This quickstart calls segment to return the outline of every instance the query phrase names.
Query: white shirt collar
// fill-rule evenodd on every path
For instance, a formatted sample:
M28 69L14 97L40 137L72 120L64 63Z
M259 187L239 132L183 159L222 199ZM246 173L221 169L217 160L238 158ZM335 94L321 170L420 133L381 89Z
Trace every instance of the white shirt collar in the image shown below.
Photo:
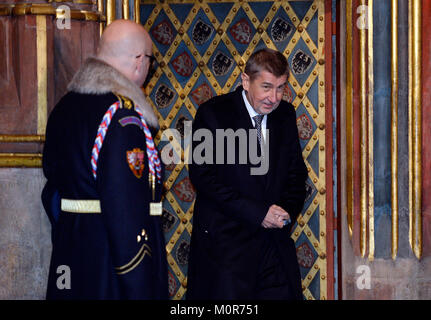
M258 115L259 115L253 108L249 102L245 93L245 90L242 91L242 96L246 107L252 122L253 126L255 126L255 120L252 118L254 117ZM262 131L262 135L264 139L265 142L266 140L266 134L267 116L266 113L262 119L261 129Z
M242 92L243 99L248 112L251 119L256 116L259 115L253 108L249 102L246 95L246 94L244 89Z

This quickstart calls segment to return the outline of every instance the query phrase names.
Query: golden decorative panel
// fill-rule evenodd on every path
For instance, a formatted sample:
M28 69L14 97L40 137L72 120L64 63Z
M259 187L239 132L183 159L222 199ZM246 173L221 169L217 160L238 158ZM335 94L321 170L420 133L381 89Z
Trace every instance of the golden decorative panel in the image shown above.
M303 211L293 229L292 237L296 242L298 259L301 271L304 297L308 299L328 299L328 278L333 279L332 266L328 267L327 236L327 191L333 187L326 182L326 137L326 92L328 85L325 81L325 23L329 23L325 14L325 1L190 1L141 1L141 22L153 38L153 49L157 64L155 72L146 89L158 116L161 128L154 140L162 150L169 139L162 139L163 132L169 128L179 130L182 139L188 134L183 125L185 120L192 120L200 104L211 97L232 91L240 84L240 75L250 55L256 50L265 46L283 52L287 58L292 71L284 97L296 107L297 122L303 154L309 173L307 181L307 197ZM188 166L184 158L187 153L183 146L181 150L181 163L166 166L165 186L168 190L164 203L163 224L166 238L169 268L170 294L173 299L183 299L186 293L187 281L187 260L193 221L194 190L188 178Z

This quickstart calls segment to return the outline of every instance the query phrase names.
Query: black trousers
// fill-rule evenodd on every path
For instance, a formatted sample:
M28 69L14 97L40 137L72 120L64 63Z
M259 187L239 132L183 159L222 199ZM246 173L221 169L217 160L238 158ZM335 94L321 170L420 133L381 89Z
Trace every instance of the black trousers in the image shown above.
M256 299L261 300L298 300L298 293L297 295L298 288L293 288L286 273L286 269L283 265L273 241L267 239L263 248L257 283L256 294Z

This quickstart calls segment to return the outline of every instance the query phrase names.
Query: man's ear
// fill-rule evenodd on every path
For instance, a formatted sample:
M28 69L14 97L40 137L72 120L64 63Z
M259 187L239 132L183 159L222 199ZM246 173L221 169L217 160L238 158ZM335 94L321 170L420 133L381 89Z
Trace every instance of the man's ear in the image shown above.
M243 89L246 91L249 91L250 83L250 79L248 75L244 73L242 73L241 76Z

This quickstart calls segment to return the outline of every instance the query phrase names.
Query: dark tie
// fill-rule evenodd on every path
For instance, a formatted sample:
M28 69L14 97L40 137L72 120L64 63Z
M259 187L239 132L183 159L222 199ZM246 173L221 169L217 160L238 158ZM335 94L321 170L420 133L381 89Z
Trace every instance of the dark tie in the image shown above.
M255 127L257 131L257 136L260 148L262 149L262 122L264 115L256 115L258 116L254 116L253 119L255 122Z

